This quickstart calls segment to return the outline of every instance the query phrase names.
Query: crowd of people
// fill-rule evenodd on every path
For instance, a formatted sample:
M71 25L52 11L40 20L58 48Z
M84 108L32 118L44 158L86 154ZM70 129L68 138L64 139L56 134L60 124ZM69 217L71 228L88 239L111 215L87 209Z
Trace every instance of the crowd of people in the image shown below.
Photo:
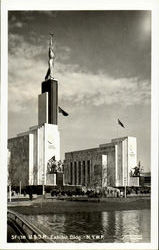
M57 188L47 189L46 187L45 191L46 193L50 193L52 197L57 197L64 196L68 197L79 196L85 196L89 198L98 198L117 197L124 197L125 195L125 190L122 186L121 188L107 187L100 189L78 188L74 187L70 188L55 187ZM127 196L140 195L150 195L151 191L151 188L147 186L143 187L127 187L126 190L126 194ZM32 200L33 196L33 194L40 195L42 194L42 189L38 189L36 188L34 189L29 187L29 188L22 190L22 195L23 193L24 197L28 194L29 195L29 199ZM12 197L19 193L19 190L15 190L15 192L12 188L12 194L11 192Z
M99 189L101 190L91 189L85 190L85 191L81 189L72 190L68 190L54 189L51 191L51 196L57 197L58 196L66 196L70 197L75 196L86 196L91 198L95 198L118 197L123 197L124 195L125 190L123 188L119 189L120 188L106 187L108 188ZM126 189L126 193L127 195L131 195L150 194L150 188L148 187L137 188L135 187L130 187Z

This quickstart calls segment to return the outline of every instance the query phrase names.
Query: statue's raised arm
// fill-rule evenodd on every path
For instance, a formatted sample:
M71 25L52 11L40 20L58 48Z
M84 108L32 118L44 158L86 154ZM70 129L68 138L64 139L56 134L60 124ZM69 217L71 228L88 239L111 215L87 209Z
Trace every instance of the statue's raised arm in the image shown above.
M50 46L53 46L53 39L54 33L50 33Z
M53 38L54 34L52 33L50 33L50 37L49 48L49 59L48 63L49 67L47 73L45 77L45 80L50 79L54 79L53 74L54 62L55 58L54 49L53 42Z

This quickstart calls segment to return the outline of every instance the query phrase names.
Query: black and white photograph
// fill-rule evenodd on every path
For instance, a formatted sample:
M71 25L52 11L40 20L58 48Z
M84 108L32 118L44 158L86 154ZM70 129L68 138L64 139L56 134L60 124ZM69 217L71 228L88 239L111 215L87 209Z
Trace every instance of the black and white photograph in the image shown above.
M71 243L75 243L76 248L85 242L91 248L97 243L107 249L107 243L115 247L122 243L119 248L129 248L133 245L135 249L142 248L143 243L149 249L155 235L152 217L152 211L156 211L153 207L152 196L158 195L157 185L152 189L153 180L152 174L159 166L152 164L152 117L154 117L152 105L153 97L153 75L152 51L153 11L149 8L115 9L95 9L83 8L57 9L53 6L49 9L15 8L7 10L7 81L6 85L7 100L6 177L5 193L6 199L6 244L16 247L17 243L23 243L24 247L31 243L35 249L41 243L51 243L44 246L54 246L55 243L64 243L64 247Z

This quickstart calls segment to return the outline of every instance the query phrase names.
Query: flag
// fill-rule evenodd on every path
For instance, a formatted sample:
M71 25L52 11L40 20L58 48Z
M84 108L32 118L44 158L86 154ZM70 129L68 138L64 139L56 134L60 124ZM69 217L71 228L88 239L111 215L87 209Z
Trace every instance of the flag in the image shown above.
M125 127L122 122L118 119L118 123L121 127L125 128Z
M59 106L58 109L59 113L61 113L65 116L68 116L69 114L61 108Z

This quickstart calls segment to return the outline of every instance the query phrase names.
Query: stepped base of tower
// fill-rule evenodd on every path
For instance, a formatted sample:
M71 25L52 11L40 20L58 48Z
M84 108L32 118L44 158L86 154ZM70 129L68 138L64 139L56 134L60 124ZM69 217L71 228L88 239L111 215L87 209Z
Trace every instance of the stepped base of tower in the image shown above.
M32 185L56 185L56 175L52 173L49 175L48 168L48 161L53 157L56 161L60 161L60 137L57 125L44 123L44 125L31 127L27 132L19 134L17 137L8 140L8 149L10 153L9 159L9 163L12 167L12 172L11 179L12 185L18 186L20 181L23 186Z

